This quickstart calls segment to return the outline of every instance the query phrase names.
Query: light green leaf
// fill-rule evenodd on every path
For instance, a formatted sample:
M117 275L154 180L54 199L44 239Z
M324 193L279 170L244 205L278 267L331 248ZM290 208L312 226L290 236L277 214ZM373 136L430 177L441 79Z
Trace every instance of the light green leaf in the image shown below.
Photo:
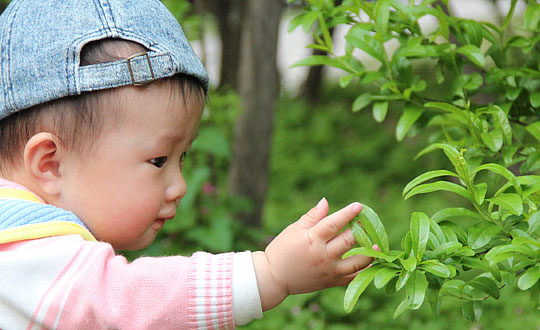
M400 274L396 283L396 291L398 291L404 287L408 280L411 275L411 272L410 272L405 269L403 269Z
M448 295L456 297L460 297L462 292L463 287L465 283L461 280L451 280L444 282L440 290L440 294L443 295Z
M395 277L396 277L400 270L395 268L386 267L382 267L377 273L374 279L374 284L377 289L380 289L386 285L389 281Z
M389 245L388 236L386 232L385 228L378 216L376 212L368 206L364 204L360 219L363 227L371 238L383 253L388 253L389 249Z
M399 259L400 262L407 271L412 272L416 269L416 266L417 262L415 257L414 256L410 256L410 257L406 259L400 258Z
M369 32L363 29L359 26L354 26L356 27L351 28L345 37L346 41L351 45L365 52L382 63L386 63L387 57L385 50L382 44L377 40L370 35Z
M354 248L345 253L342 257L344 259L351 256L358 255L363 255L369 257L384 259L388 256L382 252L375 250L371 248L361 247L357 247L359 248Z
M538 121L531 124L526 127L526 130L532 135L539 141L540 141L540 121Z
M497 284L493 279L483 276L479 276L467 283L469 285L491 296L496 299L498 299L500 295L499 288Z
M514 187L517 193L521 195L522 194L522 190L514 174L509 170L503 166L495 163L487 163L489 164L484 164L475 168L473 172L473 177L479 172L483 170L487 170L491 172L502 176L508 180Z
M527 7L524 14L524 23L527 30L531 31L536 32L540 31L540 4L532 2L527 6Z
M523 202L518 194L510 193L505 194L500 194L492 198L488 199L491 203L495 204L509 211L513 214L517 215L521 215L523 212Z
M372 249L373 244L368 236L364 230L356 220L354 221L349 222L349 225L352 231L354 237L358 244L366 248Z
M468 241L468 245L473 249L478 249L483 247L489 243L495 235L500 232L501 228L491 223L487 222L481 222L469 227Z
M377 35L381 41L383 41L387 33L388 24L390 15L390 2L386 0L377 1L374 7L375 14L377 18L376 20L377 26Z
M410 308L410 301L406 298L405 298L396 309L393 314L393 318L395 319L401 315L404 312Z
M444 264L442 263L437 260L429 260L422 262L418 267L418 268L431 273L435 275L443 278L447 278L451 276L451 272L449 268Z
M471 188L473 192L474 198L479 205L483 204L487 190L487 184L485 183L481 183L476 185L475 184L471 185Z
M384 101L382 102L375 102L372 109L374 120L380 123L383 122L387 115L389 102L388 101Z
M447 208L438 211L432 216L432 220L438 223L445 220L453 218L464 218L481 219L481 216L477 213L464 208Z
M423 108L412 104L406 104L404 111L399 120L396 127L396 137L398 141L402 141L409 130L413 125L420 117L424 110Z
M421 307L425 298L426 291L428 286L428 283L425 274L421 271L415 271L411 276L407 282L406 288L407 298L409 301L409 305L411 309L415 310Z
M536 108L539 107L540 107L540 91L534 91L536 92L532 92L530 96L530 102L532 106Z
M518 281L518 287L522 290L527 290L537 283L540 278L540 265L536 264L528 269L525 273L522 274Z
M479 48L477 46L469 44L461 47L457 49L457 52L463 55L469 59L472 63L481 68L485 66L486 62L485 58L483 54Z
M353 103L352 108L353 112L357 112L368 106L372 102L371 98L371 94L367 93L365 93L358 96Z
M348 66L338 59L322 55L312 55L302 59L294 63L291 68L303 66L314 66L325 65L335 67L341 69L348 72L352 70Z
M344 309L347 313L351 312L358 299L372 281L377 273L380 269L380 267L375 266L367 268L363 270L351 281L346 290L344 298Z
M528 220L529 230L528 228L528 233L531 234L537 231L540 226L540 211L537 211L530 216Z
M411 218L410 227L412 243L412 250L418 262L421 261L429 238L430 228L430 223L429 219L427 215L421 212L413 212Z
M405 195L404 199L406 200L414 195L428 193L438 191L446 191L455 193L471 201L473 198L465 188L459 185L450 182L444 181L439 181L432 183L424 184L414 187L410 192Z
M492 151L494 152L498 152L501 148L503 143L503 136L501 131L495 130L497 131L485 132L481 133L481 137L486 146Z
M486 260L492 264L496 264L509 258L516 257L516 254L521 254L529 257L536 258L537 254L531 247L526 244L510 244L506 245L493 247L486 255Z
M447 256L452 254L463 246L461 243L453 241L449 242L447 242L442 244L433 251L434 256L437 257L443 254L447 255Z
M430 171L422 174L416 177L408 183L404 189L403 190L403 195L407 194L410 190L419 184L434 178L436 177L447 176L451 176L458 177L456 176L458 175L453 172L446 170L433 170L435 171Z
M459 161L460 157L460 154L458 150L454 147L448 144L444 143L435 143L428 146L419 152L415 157L415 159L417 159L425 154L426 154L435 150L439 149L443 150L443 151L454 167L459 167L460 165Z
M438 102L429 102L424 104L424 107L434 108L452 113L460 113L465 111L453 105L448 103Z

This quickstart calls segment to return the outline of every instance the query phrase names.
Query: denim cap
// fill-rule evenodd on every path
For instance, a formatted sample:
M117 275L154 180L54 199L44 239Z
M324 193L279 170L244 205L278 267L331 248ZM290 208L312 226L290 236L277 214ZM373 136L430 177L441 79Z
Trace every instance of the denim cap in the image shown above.
M159 0L13 0L0 17L0 83L1 87L0 100L0 120L15 112L49 101L85 92L105 89L128 85L136 85L171 76L180 73L196 77L208 91L208 76L201 62L190 46L179 23ZM127 59L107 63L84 66L80 66L80 51L87 43L107 38L117 38L133 41L147 48L149 52L133 55Z

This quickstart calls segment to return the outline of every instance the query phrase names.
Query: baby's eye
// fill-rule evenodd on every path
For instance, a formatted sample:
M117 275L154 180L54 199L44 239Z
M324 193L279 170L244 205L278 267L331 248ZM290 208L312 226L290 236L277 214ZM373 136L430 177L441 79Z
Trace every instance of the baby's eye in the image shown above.
M185 153L184 151L181 155L180 159L180 163L181 161L182 163L187 155L186 151Z
M151 159L149 161L151 164L159 168L163 167L163 166L167 160L167 157L163 156L165 157L159 157Z

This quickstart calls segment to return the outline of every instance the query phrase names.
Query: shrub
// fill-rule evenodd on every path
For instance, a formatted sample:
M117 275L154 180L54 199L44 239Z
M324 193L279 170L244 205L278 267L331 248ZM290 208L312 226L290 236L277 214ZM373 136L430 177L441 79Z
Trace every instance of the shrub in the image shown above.
M389 109L401 111L395 132L397 140L401 141L412 132L429 133L431 142L415 158L441 150L449 161L446 168L427 171L411 180L402 191L405 200L417 195L441 191L451 192L468 202L469 208L448 206L429 216L423 212L413 212L410 218L410 230L401 241L401 249L391 249L385 228L375 211L366 206L359 219L362 226L355 222L350 225L360 247L352 249L344 257L362 253L375 258L373 266L359 273L346 290L344 301L345 311L351 311L359 297L372 281L376 288L392 293L405 289L406 297L393 313L395 318L408 309L419 309L427 298L436 313L443 298L448 296L463 299L462 312L468 320L477 320L480 316L483 302L491 298L498 299L502 288L515 285L522 290L530 291L533 307L539 308L540 280L540 176L536 174L540 168L540 125L537 108L540 104L540 57L538 49L540 38L540 4L529 0L521 25L511 34L511 23L518 0L512 0L508 12L499 25L448 15L448 1L425 0L418 4L389 0L376 1L346 0L337 5L333 0L307 0L302 13L291 21L290 31L301 25L306 30L313 29L316 42L308 47L325 51L329 55L315 55L300 61L295 65L328 65L348 72L340 80L340 86L346 87L353 81L372 87L356 97L352 105L353 113L370 107L376 122L384 122ZM349 25L344 54L335 54L330 29L338 25ZM437 18L437 27L431 32L424 32L418 20L427 17ZM365 53L379 64L375 67L367 67L359 57L358 53ZM432 84L439 84L446 93L435 93ZM386 46L390 43L397 44L397 49L391 53ZM380 251L372 250L372 244L378 244Z

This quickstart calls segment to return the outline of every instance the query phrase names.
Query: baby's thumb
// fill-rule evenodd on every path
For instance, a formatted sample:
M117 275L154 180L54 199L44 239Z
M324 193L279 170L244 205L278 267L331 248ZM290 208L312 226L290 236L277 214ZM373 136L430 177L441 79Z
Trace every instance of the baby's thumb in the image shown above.
M328 205L326 198L322 198L317 205L310 210L303 216L301 217L300 221L305 223L310 227L314 225L327 216L329 208Z

